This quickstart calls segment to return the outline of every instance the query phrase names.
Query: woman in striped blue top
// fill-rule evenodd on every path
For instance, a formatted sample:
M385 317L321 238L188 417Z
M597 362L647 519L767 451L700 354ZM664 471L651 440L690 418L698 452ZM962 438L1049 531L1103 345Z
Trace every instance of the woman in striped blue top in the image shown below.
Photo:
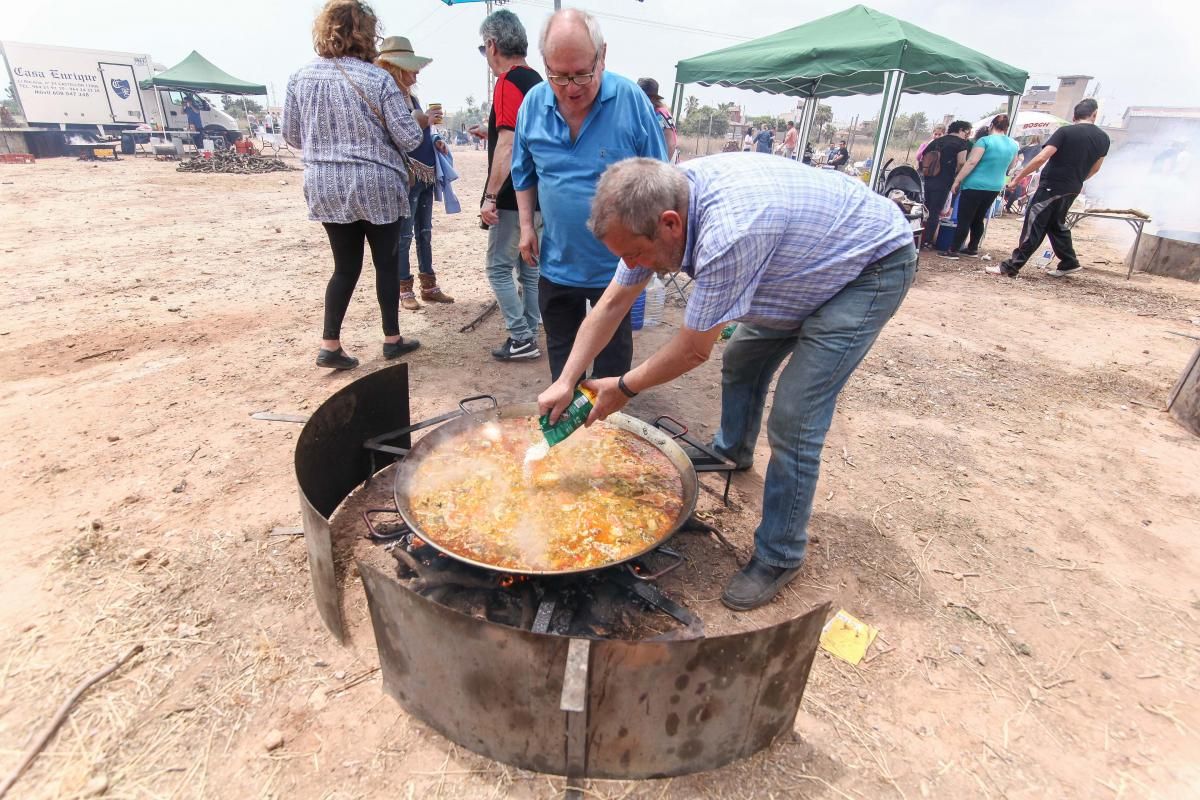
M362 267L364 242L369 243L376 274L376 291L382 317L384 358L393 359L418 348L418 341L401 337L398 325L399 290L398 260L403 218L409 216L407 171L401 154L421 143L421 132L393 79L371 61L377 56L377 20L371 8L358 0L329 0L315 19L313 34L317 58L291 76L288 84L283 123L284 140L300 150L305 167L304 188L310 219L323 223L333 252L334 272L326 287L323 337L316 362L321 367L350 370L360 362L342 349L339 332Z

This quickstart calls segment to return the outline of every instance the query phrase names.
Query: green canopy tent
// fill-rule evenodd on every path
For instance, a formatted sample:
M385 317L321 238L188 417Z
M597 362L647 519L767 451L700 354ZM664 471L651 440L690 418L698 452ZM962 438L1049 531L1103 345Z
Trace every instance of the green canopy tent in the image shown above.
M684 84L716 85L806 98L799 127L801 147L807 141L820 98L880 94L884 97L875 138L869 186L875 186L882 166L881 161L903 93L1008 95L1010 116L1015 120L1017 103L1028 79L1028 73L916 26L859 4L846 10L782 32L678 62L673 102L676 118L681 110Z
M187 90L205 93L216 93L242 96L245 111L244 96L249 95L267 95L266 86L241 80L225 72L194 50L183 61L169 69L139 83L142 89L166 89ZM166 127L166 117L160 94L156 91L160 112L164 128Z

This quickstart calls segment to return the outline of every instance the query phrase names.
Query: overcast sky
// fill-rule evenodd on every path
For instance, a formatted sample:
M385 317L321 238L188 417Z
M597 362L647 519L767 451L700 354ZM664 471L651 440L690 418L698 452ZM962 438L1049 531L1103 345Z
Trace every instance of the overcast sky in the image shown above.
M1200 106L1200 49L1193 44L1200 19L1199 4L1185 0L1140 0L1130 3L1107 0L956 0L875 0L869 5L1031 72L1031 83L1052 83L1059 74L1091 74L1098 80L1101 115L1114 124L1129 105ZM289 73L312 57L311 22L321 3L274 0L209 0L189 4L120 0L49 0L43 3L8 3L0 20L0 39L150 54L158 62L170 68L195 49L236 77L268 84L280 105ZM565 0L564 4L597 12L608 44L608 69L631 78L657 77L669 99L676 61L786 29L846 8L850 3L819 4L800 0ZM447 7L441 0L379 0L372 4L389 34L410 36L418 53L435 59L421 74L420 95L425 102L442 102L450 111L461 106L469 94L479 101L485 93L485 66L476 49L484 2ZM925 111L932 119L947 114L974 120L996 106L1000 98L905 95L900 112ZM792 99L729 89L689 86L686 90L708 104L731 100L745 105L751 114L783 112L795 106ZM537 35L552 7L552 0L514 0L505 6L519 15L531 36L531 65L544 72L536 47ZM832 99L836 119L869 118L879 113L879 98Z

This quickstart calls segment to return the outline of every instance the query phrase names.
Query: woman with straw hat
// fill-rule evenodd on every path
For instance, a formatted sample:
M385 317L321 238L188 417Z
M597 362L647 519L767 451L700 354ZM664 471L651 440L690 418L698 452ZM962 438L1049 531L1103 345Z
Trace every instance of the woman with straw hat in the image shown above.
M439 288L433 268L431 241L436 158L431 126L442 123L441 106L434 107L426 114L413 92L419 71L433 59L416 55L408 37L392 36L384 40L375 63L391 74L422 131L422 141L408 153L410 168L415 179L409 191L408 199L412 212L403 229L400 244L400 302L405 309L418 311L421 307L416 298L410 259L410 244L415 237L421 300L432 303L453 303L454 299Z
M369 6L359 0L329 0L318 14L312 30L317 58L290 76L283 118L283 136L289 145L300 150L304 164L304 192L311 219L323 223L333 254L334 272L326 288L322 343L316 361L318 367L353 369L360 361L344 351L340 339L341 327L362 268L365 241L369 243L376 274L376 292L382 318L384 359L393 359L418 348L418 341L401 337L398 325L399 288L396 269L403 223L410 216L407 195L408 176L403 154L421 142L421 132L403 97L387 73L375 67L377 20Z

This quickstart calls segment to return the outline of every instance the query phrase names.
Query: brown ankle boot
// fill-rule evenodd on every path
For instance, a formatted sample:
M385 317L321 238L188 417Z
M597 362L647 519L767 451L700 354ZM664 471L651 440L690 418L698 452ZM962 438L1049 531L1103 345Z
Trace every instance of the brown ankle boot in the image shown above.
M414 291L414 279L400 280L400 298L401 306L405 309L414 311L419 310L421 307L416 298Z
M454 303L454 298L444 293L437 285L436 274L431 274L419 273L420 284L421 288L421 299L427 302L436 303Z

